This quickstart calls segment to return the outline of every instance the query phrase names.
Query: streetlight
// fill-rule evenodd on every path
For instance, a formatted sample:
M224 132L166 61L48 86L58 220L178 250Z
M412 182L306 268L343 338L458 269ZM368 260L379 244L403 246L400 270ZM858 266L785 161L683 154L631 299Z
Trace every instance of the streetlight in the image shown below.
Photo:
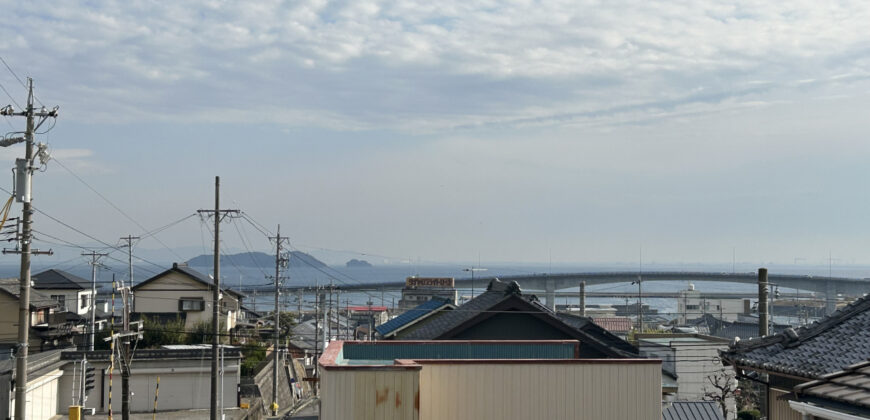
M470 268L465 268L461 271L466 272L470 272L471 274L471 299L475 298L474 297L474 273L477 271L487 271L487 269L485 268L476 268L472 267Z

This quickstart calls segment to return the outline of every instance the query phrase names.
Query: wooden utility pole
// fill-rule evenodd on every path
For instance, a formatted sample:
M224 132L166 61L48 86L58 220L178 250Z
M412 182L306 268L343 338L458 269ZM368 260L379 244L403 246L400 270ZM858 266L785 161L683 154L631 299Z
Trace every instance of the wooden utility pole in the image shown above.
M92 251L89 253L83 253L80 255L92 257L89 263L92 268L92 282L91 295L89 300L90 306L90 324L88 338L88 351L94 351L96 324L95 320L96 298L97 294L96 287L96 270L98 265L100 265L99 260L100 258L109 255L106 253L99 253Z
M23 203L22 218L22 234L19 238L21 249L3 253L21 253L18 330L18 347L16 353L15 407L14 411L16 419L26 419L27 365L30 319L29 306L30 302L31 254L52 254L51 250L44 252L31 249L32 223L31 183L34 166L34 132L49 118L56 118L58 107L48 110L43 107L40 111L34 110L33 80L28 78L28 93L26 109L17 113L10 104L0 109L1 116L22 116L26 118L26 129L23 137L7 137L0 140L0 146L4 147L23 142L25 143L25 158L16 160L16 201ZM45 146L39 144L37 154L44 165L48 157ZM38 116L40 122L35 122Z
M280 322L279 295L281 280L281 269L287 266L289 259L283 252L283 245L289 238L280 236L280 225L278 225L277 233L275 237L270 237L270 240L274 240L276 244L274 285L275 285L274 302L274 322L275 326L274 339L274 347L273 351L274 355L272 386L272 403L270 407L272 412L272 416L277 416L279 407L278 402L278 385L280 354Z
M213 266L214 274L212 336L211 375L210 420L218 420L219 410L217 402L217 398L219 390L218 373L219 369L218 362L218 351L220 330L219 326L221 297L220 282L220 223L225 215L232 214L238 215L240 210L220 210L220 176L215 176L215 206L214 210L197 210L201 214L212 214L214 218L214 245Z

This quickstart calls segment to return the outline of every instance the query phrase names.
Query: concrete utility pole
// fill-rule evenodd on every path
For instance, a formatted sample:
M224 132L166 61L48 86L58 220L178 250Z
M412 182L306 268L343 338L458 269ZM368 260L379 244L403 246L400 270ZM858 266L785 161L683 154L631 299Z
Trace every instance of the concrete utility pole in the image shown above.
M580 282L579 291L580 296L579 297L579 315L585 317L586 315L586 308L585 310L586 302L586 289L585 291L586 284L585 280Z
M130 298L132 293L133 281L133 272L132 255L133 241L141 238L129 235L119 239L125 241L128 249L128 259L129 281L126 287L121 288L122 292L122 300L124 309L123 314L123 334L125 339L122 348L122 361L121 365L122 371L122 420L130 420L130 378L131 374L129 364L131 363L130 334L130 314L131 310L130 303Z
M768 270L765 268L758 268L758 298L759 326L759 335L762 337L769 335L769 323L768 304L769 292L768 285L769 287L768 278Z
M98 253L94 251L88 253L83 253L80 255L92 257L89 263L92 267L92 286L90 299L90 323L88 339L88 351L94 351L95 336L96 328L95 315L97 290L96 292L96 274L97 266L100 265L99 260L100 258L109 255L105 253Z
M275 237L270 237L270 239L275 241L276 245L275 264L275 274L274 279L275 289L274 300L275 298L274 313L275 332L274 343L274 355L275 355L273 367L272 390L272 402L271 406L272 416L277 416L279 407L278 404L278 385L280 354L280 321L279 298L280 283L283 279L281 276L281 269L287 266L289 259L283 252L283 245L289 238L280 236L280 225L278 225L277 233Z
M44 107L37 112L34 108L33 81L28 77L28 93L26 109L17 113L10 104L0 110L0 116L22 116L26 118L26 130L23 137L7 137L0 140L0 146L4 147L23 142L25 142L25 159L16 159L16 201L23 203L22 234L20 238L21 249L9 253L21 253L19 305L18 330L18 348L16 353L15 408L15 419L26 419L27 365L30 319L29 311L31 279L31 254L53 254L50 250L46 252L31 250L32 222L31 183L34 166L34 133L49 118L57 118L58 106L48 111ZM49 158L44 145L39 144L38 151L41 163L45 164ZM39 122L35 121L38 116Z
M218 352L220 328L219 327L221 291L220 286L220 223L225 215L232 214L238 215L241 210L220 210L220 179L217 175L215 178L215 206L214 210L198 210L197 212L201 214L213 214L214 218L214 253L213 257L214 267L213 313L212 326L211 387L210 412L210 420L218 420L218 416L219 410L217 402L217 395L219 391L218 373L219 369L218 360Z

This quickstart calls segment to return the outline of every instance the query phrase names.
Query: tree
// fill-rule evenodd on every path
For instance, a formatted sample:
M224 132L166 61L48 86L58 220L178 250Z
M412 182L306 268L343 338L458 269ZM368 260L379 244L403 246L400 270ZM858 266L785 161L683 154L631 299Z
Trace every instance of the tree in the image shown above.
M704 386L704 399L708 401L714 401L718 403L723 414L724 418L728 419L728 401L737 397L738 393L737 390L736 381L731 373L723 367L720 370L706 376L706 382Z

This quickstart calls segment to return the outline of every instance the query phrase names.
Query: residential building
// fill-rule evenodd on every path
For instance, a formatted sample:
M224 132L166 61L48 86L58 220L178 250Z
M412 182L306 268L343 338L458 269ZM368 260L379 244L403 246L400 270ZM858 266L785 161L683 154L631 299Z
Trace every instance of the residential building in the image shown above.
M748 339L759 336L758 317L753 317L741 316L738 320L732 321L724 321L711 314L705 314L702 316L689 322L688 325L696 328L697 332L708 335L723 338L730 340L737 338L742 339ZM771 332L776 333L782 332L790 326L776 323L771 323L769 328Z
M80 320L73 314L74 320L70 321L66 314L57 311L58 303L53 299L37 290L30 290L30 325L29 344L31 352L73 346L73 337L81 331L77 327ZM0 279L0 314L5 314L0 320L0 359L10 358L17 345L20 283L16 278Z
M93 298L92 293L92 281L80 277L62 270L51 269L32 275L33 289L38 290L43 294L47 295L58 303L59 307L58 312L69 312L84 316L89 315Z
M360 306L347 306L344 308L347 314L347 318L350 320L352 325L357 326L361 326L378 325L385 322L389 319L389 314L387 306L368 305L370 306L362 305Z
M724 361L734 369L740 379L764 383L767 397L764 401L770 418L780 420L801 420L811 405L818 404L816 398L827 399L840 405L845 405L845 409L866 410L860 402L836 401L845 395L834 393L825 393L825 384L838 383L839 379L860 371L853 367L870 359L870 296L866 296L813 324L795 329L787 329L781 333L753 339L737 341L721 354ZM810 414L818 418L859 418L819 414ZM802 405L794 405L791 401L808 402Z
M711 398L711 395L722 395L721 389L733 390L737 385L734 372L723 365L719 358L719 352L728 348L729 340L700 334L637 334L637 339L641 355L663 359L663 369L676 379L677 389L672 398L673 401L699 401ZM725 402L727 413L726 419L730 420L736 418L736 401L730 395Z
M610 419L661 420L661 361L654 359L578 359L584 345L576 340L498 341L414 341L332 342L319 361L321 376L321 420L337 420L369 418L386 420L487 419Z
M193 328L199 324L212 322L214 282L209 277L192 269L185 264L175 262L171 268L136 285L132 288L134 296L134 311L137 316L147 316L162 319L172 319L176 317L184 320L186 329ZM242 294L226 288L221 290L220 316L221 327L227 332L232 331L236 326L241 307Z
M408 317L406 325L390 325L389 327L397 332L386 338L397 340L578 340L582 343L580 356L586 358L625 358L638 357L637 349L626 341L610 333L587 318L563 313L556 313L540 303L535 295L525 295L516 282L505 283L495 279L490 282L485 292L455 309L444 307L421 320Z
M592 317L592 321L597 325L605 329L609 332L621 338L626 338L628 334L634 327L632 319L628 317Z
M796 398L789 401L789 407L805 416L810 416L811 418L844 419L870 418L870 362L863 362L848 367L841 371L826 375L818 380L799 385L795 388Z
M434 298L446 300L456 306L458 297L457 291L455 287L455 279L451 277L436 278L434 277L422 277L412 276L406 278L406 283L401 293L401 298L399 301L399 310L402 311L413 308Z
M432 298L431 300L422 303L413 308L406 311L392 319L384 323L379 325L375 328L379 337L385 339L394 337L398 334L442 310L452 310L456 307L450 300L439 298Z

